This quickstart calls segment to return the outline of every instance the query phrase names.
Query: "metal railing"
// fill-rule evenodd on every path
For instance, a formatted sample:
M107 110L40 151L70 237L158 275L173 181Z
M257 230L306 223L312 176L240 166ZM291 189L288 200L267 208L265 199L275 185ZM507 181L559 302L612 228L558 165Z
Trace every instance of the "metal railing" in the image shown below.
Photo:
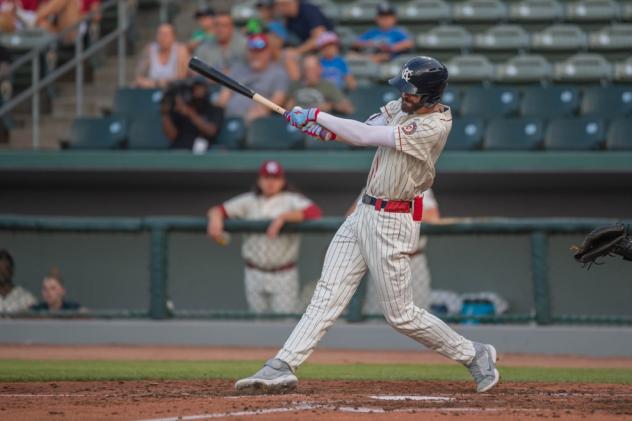
M79 21L58 34L52 36L12 62L8 70L8 75L14 75L20 67L30 63L32 68L31 83L29 87L12 98L0 108L0 116L5 115L24 102L31 98L32 114L32 143L33 149L38 149L40 144L40 91L55 82L62 76L74 68L75 74L76 116L80 117L83 113L84 95L83 91L84 77L84 61L102 50L115 40L118 40L117 49L118 71L118 86L123 87L126 83L126 33L129 26L128 11L132 0L109 0L100 5L100 10L89 13ZM117 8L117 25L116 29L102 37L87 48L84 45L83 32L79 29L84 25L89 24L95 16L115 7ZM63 64L42 79L40 73L41 63L41 55L67 40L69 36L74 34L74 57L69 61Z
M205 232L207 220L203 218L183 217L109 218L67 218L0 215L0 230L56 232L149 233L150 242L149 287L150 295L148 312L126 310L121 312L104 311L91 313L90 317L139 317L146 316L156 319L164 319L170 317L199 318L246 318L261 317L247 312L211 311L186 311L170 312L168 308L167 286L169 234L173 232ZM422 231L428 235L512 234L530 235L530 253L534 308L531 313L476 317L467 316L466 320L494 323L521 322L534 322L541 325L556 323L583 323L632 324L632 317L617 315L594 316L582 315L553 315L551 309L548 251L549 236L553 234L583 234L597 227L621 221L606 219L516 219L492 218L488 219L476 219L446 224L422 224ZM321 220L286 225L282 232L319 233L333 233L342 223L342 218L326 218ZM270 221L245 221L228 220L224 226L230 233L265 232ZM350 306L350 312L361 312L361 306ZM351 320L362 319L360 314L352 314L347 317ZM464 318L448 316L447 320L457 322ZM297 317L301 315L276 315L268 317ZM77 316L67 312L66 316ZM629 225L632 221L622 221Z

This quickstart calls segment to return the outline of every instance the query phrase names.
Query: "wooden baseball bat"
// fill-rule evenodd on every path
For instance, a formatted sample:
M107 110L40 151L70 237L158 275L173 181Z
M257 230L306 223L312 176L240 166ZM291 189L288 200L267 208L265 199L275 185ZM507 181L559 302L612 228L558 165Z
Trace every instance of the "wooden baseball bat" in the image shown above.
M212 80L240 94L252 99L258 103L283 116L286 110L282 107L263 96L257 93L250 88L230 77L206 63L202 60L194 56L189 60L189 67L193 70L207 78ZM333 133L324 128L320 136L322 140L331 140L333 137Z

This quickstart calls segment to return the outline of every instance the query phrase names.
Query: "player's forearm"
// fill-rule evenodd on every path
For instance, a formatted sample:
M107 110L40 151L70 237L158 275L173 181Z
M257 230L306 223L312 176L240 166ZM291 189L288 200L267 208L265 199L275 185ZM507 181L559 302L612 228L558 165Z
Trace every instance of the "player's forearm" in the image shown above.
M294 222L296 223L301 222L305 219L304 216L304 212L301 210L297 210L295 211L289 211L282 214L281 216L285 223L286 222Z
M325 112L318 113L317 122L331 131L336 133L337 137L357 146L383 146L395 148L395 138L393 126L372 126L353 120L336 117Z

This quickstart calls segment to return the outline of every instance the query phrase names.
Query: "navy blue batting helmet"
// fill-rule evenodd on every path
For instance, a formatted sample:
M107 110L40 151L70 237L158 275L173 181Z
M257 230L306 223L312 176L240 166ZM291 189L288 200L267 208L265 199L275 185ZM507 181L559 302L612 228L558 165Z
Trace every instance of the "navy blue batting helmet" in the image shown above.
M395 87L404 93L423 96L425 105L430 106L439 102L444 90L447 85L448 73L446 66L436 59L428 56L419 56L411 59L403 66L401 72L396 76L389 80L389 84Z

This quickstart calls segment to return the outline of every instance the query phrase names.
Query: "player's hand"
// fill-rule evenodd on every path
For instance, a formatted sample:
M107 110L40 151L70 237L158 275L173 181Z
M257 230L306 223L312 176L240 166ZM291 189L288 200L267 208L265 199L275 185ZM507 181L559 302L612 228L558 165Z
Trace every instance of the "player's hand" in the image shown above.
M324 141L328 141L337 139L335 133L331 132L320 125L314 122L310 122L301 128L302 132L310 136L318 139Z
M272 221L268 227L266 233L267 237L272 239L277 237L285 222L284 218L280 216L279 216Z
M318 108L312 108L304 109L298 106L289 111L284 113L284 116L291 125L295 127L301 128L310 122L316 122L317 117L320 111Z
M223 244L225 240L226 234L224 231L222 223L217 223L212 220L208 222L207 230L207 234L215 241L219 244Z

